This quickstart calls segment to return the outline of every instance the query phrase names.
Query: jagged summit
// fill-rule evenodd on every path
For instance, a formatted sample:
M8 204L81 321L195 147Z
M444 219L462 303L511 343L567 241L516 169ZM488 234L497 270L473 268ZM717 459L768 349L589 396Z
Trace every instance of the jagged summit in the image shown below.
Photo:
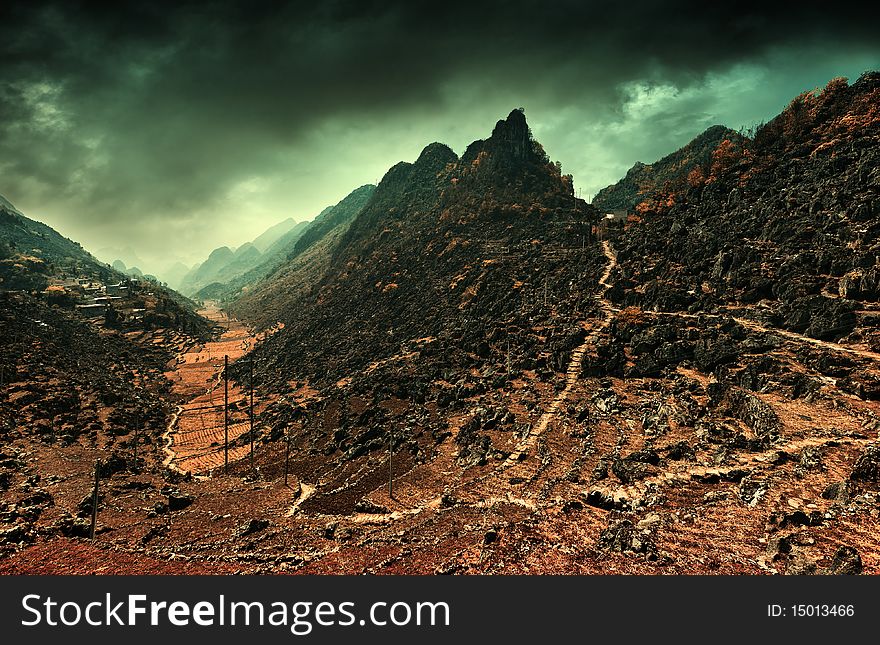
M545 163L549 161L541 145L534 140L522 108L518 108L511 111L507 118L499 120L494 127L491 135L488 139L475 141L469 145L462 157L462 162L473 163L483 153L491 159L489 165L494 169L503 167L520 166L529 162Z
M533 150L531 134L523 109L514 109L508 116L506 120L498 120L489 141L496 143L499 148L509 151L512 156L519 159L525 159Z

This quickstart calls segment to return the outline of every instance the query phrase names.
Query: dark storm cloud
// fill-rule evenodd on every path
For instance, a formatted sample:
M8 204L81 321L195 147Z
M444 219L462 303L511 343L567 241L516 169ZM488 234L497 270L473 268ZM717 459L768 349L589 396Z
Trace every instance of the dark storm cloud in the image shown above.
M840 3L761 3L537 2L360 2L272 3L134 3L100 14L79 3L5 4L0 21L0 192L58 213L66 207L72 230L141 230L144 243L167 243L168 226L176 226L182 241L250 212L267 182L276 188L262 211L281 209L281 185L291 177L316 175L309 188L297 185L295 193L312 209L345 194L353 185L331 185L333 174L317 166L352 163L344 154L352 143L386 153L394 126L424 128L424 144L438 137L429 126L452 109L463 123L494 97L523 97L549 113L529 115L534 125L553 110L581 106L571 118L602 120L624 108L626 83L645 82L684 89L706 83L706 76L802 47L834 52L877 51L876 9L851 10ZM546 128L561 137L566 124ZM386 167L398 159L380 159Z

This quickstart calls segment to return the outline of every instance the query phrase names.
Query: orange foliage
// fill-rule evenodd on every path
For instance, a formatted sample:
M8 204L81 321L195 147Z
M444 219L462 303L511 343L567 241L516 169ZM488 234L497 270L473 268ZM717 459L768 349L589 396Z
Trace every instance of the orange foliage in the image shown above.
M717 179L722 173L735 164L742 158L743 154L742 146L733 142L729 139L723 139L712 153L712 160L710 170L710 176L706 183L709 183Z
M697 188L702 186L706 183L706 179L702 169L699 167L695 167L689 172L687 179L687 185L693 188Z
M618 322L624 324L638 324L642 323L644 319L643 312L640 308L633 306L629 306L618 313Z

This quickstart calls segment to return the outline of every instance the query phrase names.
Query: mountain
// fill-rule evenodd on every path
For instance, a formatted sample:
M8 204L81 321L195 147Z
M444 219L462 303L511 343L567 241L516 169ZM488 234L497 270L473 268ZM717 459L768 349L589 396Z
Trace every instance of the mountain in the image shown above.
M49 226L26 217L4 198L0 210L0 289L9 290L42 288L46 285L48 276L74 274L105 280L113 278L115 272L84 250L80 244L62 236Z
M190 272L191 268L178 261L176 261L171 265L158 273L159 277L173 289L177 290L185 276Z
M138 255L136 251L131 246L127 246L123 248L109 247L103 247L96 252L96 257L103 261L112 264L117 259L127 266L145 266L146 264Z
M227 246L223 246L213 250L205 261L193 267L189 273L185 276L181 282L181 291L185 294L191 294L196 292L199 288L216 280L216 276L230 263L234 260L235 256L234 252Z
M226 282L215 282L203 288L196 294L198 298L231 301L247 292L250 298L274 299L273 290L281 281L272 279L264 284L261 281L268 276L273 276L279 270L289 272L294 260L305 254L313 246L341 235L365 204L376 187L372 185L365 185L353 191L337 204L326 208L310 222L300 222L268 248L254 268Z
M262 254L275 242L281 237L298 225L292 218L288 218L269 228L251 242Z
M232 309L266 327L279 318L286 326L273 342L284 343L286 338L311 338L315 342L304 350L285 346L285 360L298 361L299 369L320 363L327 379L339 372L356 370L369 357L388 356L413 339L446 335L446 343L457 333L460 352L484 344L490 311L516 317L523 291L496 290L500 284L528 283L536 290L536 274L557 272L576 275L596 263L595 251L574 256L568 264L544 259L548 249L580 248L596 212L573 194L571 178L563 175L532 136L522 111L516 110L497 123L490 138L472 143L461 158L440 142L427 146L414 163L401 162L389 170L345 232L291 271L282 266L254 295L247 294ZM453 331L465 310L471 321L465 330ZM556 292L557 308L579 306ZM321 221L333 222L329 212ZM307 231L298 244L307 243Z
M709 128L680 149L649 165L637 161L620 181L599 191L593 200L592 204L604 212L619 210L633 211L643 201L657 198L657 192L665 193L677 191L689 181L698 182L711 174L712 155L720 143L726 140L736 145L742 145L744 137L735 131L720 125L716 125Z
M585 339L580 319L597 315L587 285L595 284L604 263L604 254L591 243L590 228L597 218L597 210L575 197L571 177L563 175L533 138L522 111L516 110L496 124L489 138L472 143L460 158L444 144L430 143L413 163L401 162L388 171L349 226L337 236L321 238L232 305L232 310L258 326L285 325L254 350L262 387L295 399L297 384L308 383L324 401L314 409L337 410L348 401L375 401L372 412L353 412L345 418L344 432L315 438L324 457L313 463L319 473L353 459L365 469L367 456L383 445L379 428L403 422L411 405L428 404L436 411L466 408L466 398L484 392L484 406L503 405L510 379L523 378L518 386L532 392L557 382L575 348ZM459 467L466 469L491 459L496 449L491 440L473 429L458 435ZM445 423L432 413L430 420L419 413L419 424L402 431L398 439L416 454L444 436ZM315 509L350 509L358 498L321 491L308 506ZM329 474L328 489L344 483ZM513 429L513 419L502 415L504 428ZM281 406L279 420L290 410Z
M652 205L622 239L619 254L623 276L619 302L647 308L706 311L722 306L737 307L773 325L821 339L841 339L868 324L857 312L880 295L880 252L878 215L880 211L877 137L880 127L875 105L880 94L880 74L871 73L851 85L838 78L820 92L801 94L778 116L757 130L753 141L731 147L720 143L713 154L713 173L696 184L678 189L666 203Z

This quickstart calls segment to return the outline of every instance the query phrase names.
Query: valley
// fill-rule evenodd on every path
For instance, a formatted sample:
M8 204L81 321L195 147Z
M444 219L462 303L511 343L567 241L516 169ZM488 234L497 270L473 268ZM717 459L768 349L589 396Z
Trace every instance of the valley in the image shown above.
M219 250L212 259L250 258L249 263L192 274L190 299L157 293L160 313L149 327L129 316L118 324L52 305L45 287L31 285L22 256L10 254L9 271L22 288L3 295L0 473L0 573L591 574L880 574L880 336L877 313L880 209L880 75L869 72L852 84L834 80L823 90L802 96L750 137L717 125L654 164L639 164L588 204L534 138L521 108L510 113L460 155L436 142L298 228L290 220L254 242L287 245L255 265L266 252ZM101 491L94 540L89 540L90 487L97 459ZM10 226L21 236L23 216L9 213ZM95 273L111 270L75 252Z

